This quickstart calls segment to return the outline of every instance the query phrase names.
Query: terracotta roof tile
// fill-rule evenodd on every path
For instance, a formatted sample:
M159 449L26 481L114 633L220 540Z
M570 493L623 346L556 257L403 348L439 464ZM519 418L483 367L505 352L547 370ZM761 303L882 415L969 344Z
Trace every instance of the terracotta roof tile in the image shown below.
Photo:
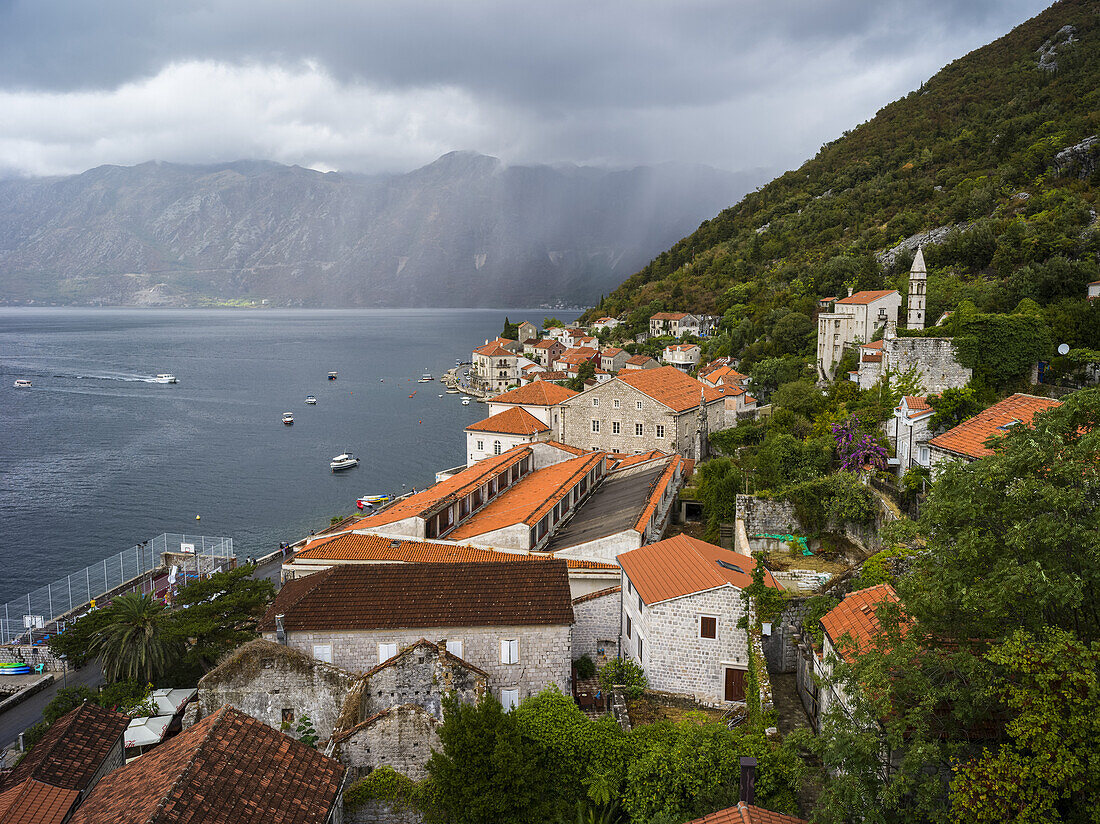
M928 444L955 454L973 459L992 455L993 451L983 444L991 437L1002 435L1010 426L1018 424L1030 425L1035 414L1062 405L1058 400L1017 393L953 428L931 439Z
M614 461L611 471L617 471L641 464L653 460L670 457L670 455L659 450L653 450L644 453L629 455L623 455L616 453L611 453L608 457L609 461Z
M394 539L386 536L356 533L346 533L310 544L295 557L295 561L331 561L395 563L434 563L545 560L548 556L462 546L449 543ZM576 559L566 559L569 569L619 569L616 564Z
M77 789L64 789L29 778L14 785L0 793L0 820L5 824L62 824L82 792Z
M568 380L569 376L567 372L559 370L554 370L534 375L533 383L548 383Z
M680 535L620 554L616 559L645 603L651 604L727 585L743 589L751 584L751 573L757 563L754 559L684 535ZM769 586L780 588L767 570L764 579Z
M878 605L887 602L900 602L895 590L888 584L882 584L851 593L837 606L830 610L820 621L834 646L845 659L851 662L860 649L870 642L880 631L880 625L875 610ZM855 647L841 641L847 635Z
M550 349L556 346L561 346L562 344L558 341L551 339L544 339L535 343L533 348L540 349Z
M5 788L29 778L67 789L84 790L129 725L130 718L92 703L85 703L55 721L37 744L16 767L4 783Z
M703 817L686 823L688 824L807 824L806 820L796 817L777 813L740 801L737 806L714 812Z
M552 558L544 562L446 563L339 565L287 583L259 623L260 631L275 631L275 615L283 613L285 630L352 630L470 626L571 624L573 620L566 563Z
M579 393L564 387L558 386L543 380L509 391L490 399L489 403L507 403L519 405L527 405L550 406L557 405ZM553 374L549 372L545 375Z
M624 351L623 349L614 347L606 347L600 352L601 356L609 357L613 357Z
M878 290L874 291L865 291L857 292L836 302L837 304L854 305L865 305L892 294L898 294L896 290Z
M686 313L662 312L651 316L650 320L681 320L689 315Z
M569 492L577 481L605 458L605 453L593 451L528 474L503 492L468 520L446 535L454 541L469 539L505 527L518 524L533 526Z
M650 519L657 510L664 494L676 473L683 463L683 458L679 455L675 455L669 462L667 467L658 480L651 491L645 507L636 522L634 527L635 531L644 534L648 526Z
M579 447L574 446L555 441L547 441L546 444L575 455L579 455L586 454L586 450Z
M862 344L859 348L866 350L882 350L883 345L883 341L879 340L866 344Z
M904 405L907 410L907 418L911 419L923 416L929 415L934 412L933 408L929 405L926 398L921 396L904 396ZM899 404L896 410L900 411L903 404Z
M443 481L406 499L395 502L376 515L367 517L352 524L349 529L368 529L400 521L429 512L442 505L459 499L489 480L493 476L528 457L532 454L529 447L517 446L501 454L487 458Z
M322 824L336 802L345 770L341 765L299 742L230 707L225 707L164 743L151 752L104 777L78 809L69 824L251 824L261 821L273 824Z
M529 436L541 432L549 431L549 427L522 407L513 407L467 427L465 431L475 431Z
M685 374L674 366L665 366L654 369L638 370L621 373L615 380L625 383L677 412L683 412L699 407L701 395L708 403L723 398L724 394L717 388L708 386Z
M480 355L488 357L516 357L515 353L505 348L494 342L473 350L474 353Z
M632 365L643 366L651 362L654 362L654 359L645 355L634 355L626 361L626 364Z

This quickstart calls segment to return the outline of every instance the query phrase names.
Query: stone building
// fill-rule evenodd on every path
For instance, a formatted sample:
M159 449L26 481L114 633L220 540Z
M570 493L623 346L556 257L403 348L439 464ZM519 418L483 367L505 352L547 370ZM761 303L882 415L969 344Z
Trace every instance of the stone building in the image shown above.
M871 388L886 374L901 375L914 370L920 382L921 393L927 394L938 394L947 389L964 387L970 380L973 370L961 365L956 357L953 339L936 337L897 337L889 326L883 340L859 346L860 357L855 379L863 390Z
M925 305L927 289L927 273L922 248L918 246L910 271L907 299L907 329L918 330L924 329L926 321L926 309Z
M621 586L614 586L576 598L572 601L575 619L572 638L572 657L576 659L586 654L598 665L602 665L609 660L619 657L619 643L621 612Z
M552 684L567 691L570 671L570 630L573 618L566 562L553 559L544 561L515 562L342 565L286 583L258 626L263 637L351 671L369 671L430 634L452 644L461 643L462 659L487 674L489 688L506 708Z
M679 338L686 334L699 335L699 318L693 314L678 312L661 312L650 317L650 336L654 337L668 335Z
M505 391L511 386L517 385L519 376L516 353L495 341L473 350L472 364L469 374L472 389L481 393L495 394Z
M878 330L889 321L896 323L901 301L900 293L895 290L861 291L834 302L833 311L818 314L817 357L819 376L833 380L836 366L843 356L846 347L858 342L870 342Z
M895 446L895 451L898 461L898 475L902 477L909 469L920 466L927 468L930 464L930 451L928 443L932 435L928 424L935 413L924 397L914 396L904 396L894 411L894 415L888 424L888 436Z
M517 326L517 339L520 344L524 344L528 341L538 339L538 327L527 321L521 321Z
M622 570L622 654L642 665L652 689L688 696L701 703L716 706L745 699L745 674L749 666L747 630L737 626L747 611L740 592L751 583L756 560L686 536L681 535L622 554L618 559ZM780 588L768 571L764 579L768 586Z
M690 373L695 369L699 362L701 354L701 348L695 344L676 344L665 347L662 353L662 359L664 363L671 365L686 373Z
M538 419L549 428L551 439L559 439L560 419L560 408L562 403L576 395L575 391L545 380L540 380L489 399L487 404L489 417L494 416L511 409L522 409Z
M358 679L357 675L312 657L306 652L258 638L235 650L201 678L198 684L199 717L211 715L224 705L231 705L276 730L293 729L303 716L308 715L321 739L328 740L343 712L345 700Z
M1019 425L1029 426L1035 415L1061 405L1059 400L1017 393L987 409L953 428L933 437L929 442L930 467L934 478L946 463L956 460L973 461L993 454L993 450L984 444L991 438L1001 435L1011 427Z
M629 371L659 368L660 365L653 357L642 354L632 356L626 360L622 367L623 370Z
M384 764L417 782L426 776L426 765L433 749L441 749L438 732L441 721L418 705L410 703L384 709L347 730L340 731L333 736L333 757L347 768L353 780L362 777Z
M658 450L697 460L708 456L709 434L727 427L725 410L726 388L707 386L671 366L654 369L622 372L612 380L585 390L562 404L561 439L564 443L585 449L631 454Z
M605 347L600 353L600 368L609 373L614 374L624 367L626 363L631 357L629 353L622 349L617 347Z

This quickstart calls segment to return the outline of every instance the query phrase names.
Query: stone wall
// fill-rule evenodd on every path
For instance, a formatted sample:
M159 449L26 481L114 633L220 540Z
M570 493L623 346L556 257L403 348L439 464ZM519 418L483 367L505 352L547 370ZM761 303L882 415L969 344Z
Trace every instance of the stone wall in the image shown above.
M369 801L351 811L345 811L344 818L344 824L422 824L424 818L413 810L395 810L386 801Z
M433 748L442 749L437 732L442 721L416 704L406 704L388 708L362 722L351 729L334 736L335 746L332 757L348 768L353 780L363 777L377 767L387 765L417 782L426 776L426 764Z
M623 655L639 662L645 670L651 689L693 697L699 703L715 706L724 704L724 670L728 667L747 670L749 662L747 631L736 626L744 611L740 590L732 587L723 587L639 608L637 592L623 592ZM716 639L700 638L700 616L716 617ZM643 639L642 655L638 654L638 635ZM626 633L627 617L631 623L630 637Z
M46 671L62 672L68 669L66 663L54 655L48 646L24 645L6 645L0 647L0 662L9 663L26 663L33 668L40 664L44 665Z
M520 699L537 693L550 684L555 684L564 692L568 691L571 661L570 625L549 625L430 628L345 631L321 630L312 631L296 630L287 632L287 645L313 657L315 646L329 652L335 665L353 672L365 672L379 665L379 644L396 644L399 650L412 645L429 633L442 644L447 640L463 642L463 660L488 673L491 692L499 698L501 689L518 689ZM500 641L513 638L518 641L519 660L517 664L501 664ZM265 633L272 641L275 633Z
M575 622L572 629L572 658L575 659L587 654L599 665L619 656L618 643L621 613L621 586L617 586L573 599Z
M263 640L255 640L239 648L198 682L198 699L200 717L207 717L227 703L278 731L286 718L292 729L302 717L308 714L320 738L326 741L337 726L347 695L358 678L354 674L317 660L300 651Z
M795 597L788 600L787 604L778 620L773 623L771 634L761 638L762 651L767 663L767 670L772 673L786 673L793 672L797 669L798 651L794 636L800 633L803 619L806 615L808 598Z
M934 338L917 337L913 338L895 338L883 342L882 357L882 372L892 369L903 373L913 366L919 371L922 390L926 394L937 394L948 388L963 387L970 381L972 369L964 367L956 360L953 340L949 338Z
M751 536L758 534L801 534L802 527L792 503L782 500L775 500L740 494L736 496L736 517L744 522L746 531L751 542Z
M361 688L357 693L358 706L353 711L345 706L345 723L350 720L348 713L353 714L357 722L397 705L418 705L438 719L442 720L442 695L452 693L464 703L476 703L488 688L488 679L485 673L471 666L464 660L448 653L444 644L437 645L427 641L421 641L404 649L397 656L366 674Z

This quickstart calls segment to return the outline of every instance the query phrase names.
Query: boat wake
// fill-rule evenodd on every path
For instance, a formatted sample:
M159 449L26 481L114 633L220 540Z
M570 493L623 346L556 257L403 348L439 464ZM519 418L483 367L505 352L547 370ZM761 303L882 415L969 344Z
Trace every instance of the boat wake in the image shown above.
M118 373L97 373L93 374L53 374L54 378L85 380L96 380L126 382L157 383L160 382L156 376L152 375L124 374Z

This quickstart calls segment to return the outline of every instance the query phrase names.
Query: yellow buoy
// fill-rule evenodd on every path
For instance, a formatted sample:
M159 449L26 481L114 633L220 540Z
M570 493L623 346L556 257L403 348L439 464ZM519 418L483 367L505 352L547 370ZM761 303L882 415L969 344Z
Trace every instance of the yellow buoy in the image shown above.
M200 520L201 519L201 515L196 515L196 520Z

